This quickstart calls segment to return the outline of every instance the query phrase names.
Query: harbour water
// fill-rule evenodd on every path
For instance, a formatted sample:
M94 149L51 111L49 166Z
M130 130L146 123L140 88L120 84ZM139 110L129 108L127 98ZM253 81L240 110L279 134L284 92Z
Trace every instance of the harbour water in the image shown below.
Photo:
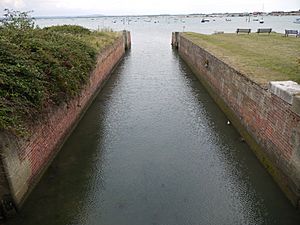
M189 31L198 32L206 34L210 34L219 31L234 33L237 28L248 28L252 29L252 32L256 32L258 28L272 28L273 31L283 34L285 29L289 29L300 30L300 24L294 23L298 17L296 16L267 16L263 18L264 22L262 25L257 21L253 21L253 19L261 19L261 17L256 17L258 18L251 17L250 22L246 22L250 19L247 17L208 17L210 22L201 23L202 17L196 16L157 16L147 17L149 16L131 17L109 17L87 18L76 18L38 19L36 22L40 27L65 24L78 24L95 30L100 29L107 28L115 30L124 30L122 29L130 30L133 34L143 32L160 31L160 33L168 33L175 31Z
M217 31L234 32L236 28L248 28L269 27L278 32L282 32L286 29L299 29L299 25L292 23L295 17L266 17L263 25L254 22L246 23L244 18L232 18L230 22L218 17L213 21L201 24L201 18L170 17L148 18L129 17L124 25L122 18L110 18L46 19L36 21L41 27L52 24L78 24L94 29L110 27L116 30L127 29L131 31L132 39L132 49L124 58L66 143L25 204L18 217L7 223L13 225L78 225L127 225L222 224L281 224L285 225L300 224L300 214L292 206L246 144L241 139L234 127L227 124L227 118L210 97L204 88L185 64L170 47L171 31L191 31L210 33Z

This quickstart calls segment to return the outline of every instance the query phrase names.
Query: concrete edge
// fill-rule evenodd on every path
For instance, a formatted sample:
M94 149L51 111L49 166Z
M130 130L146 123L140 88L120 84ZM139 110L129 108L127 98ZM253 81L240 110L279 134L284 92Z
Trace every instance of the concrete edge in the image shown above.
M273 81L269 82L269 90L270 92L291 105L297 105L297 99L296 101L294 100L295 96L300 95L300 85L297 83L293 81L287 80L289 81ZM296 106L295 106L296 108L298 107Z

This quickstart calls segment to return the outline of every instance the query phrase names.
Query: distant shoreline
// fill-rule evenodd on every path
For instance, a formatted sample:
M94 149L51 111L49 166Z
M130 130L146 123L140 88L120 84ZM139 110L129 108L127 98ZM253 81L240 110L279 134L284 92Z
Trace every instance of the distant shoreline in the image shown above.
M261 12L251 12L224 13L202 13L180 14L152 14L146 15L148 14L132 15L112 15L94 14L90 15L58 16L33 16L34 19L68 19L89 18L101 18L122 17L164 17L168 16L185 17L238 17L246 17L267 16L300 16L300 10L296 10L294 11L286 11L288 12L283 11ZM4 17L0 15L0 22L2 21Z
M208 14L202 13L182 14L164 14L142 15L144 14L138 15L106 15L98 14L94 15L70 16L36 16L33 18L40 19L55 19L76 18L93 18L114 17L153 17L174 16L195 17L199 16L200 17L249 17L254 16L252 17L259 16L300 16L300 10L296 11L290 11L286 12L282 11L264 12L255 12L247 13L249 12L239 13L212 13Z

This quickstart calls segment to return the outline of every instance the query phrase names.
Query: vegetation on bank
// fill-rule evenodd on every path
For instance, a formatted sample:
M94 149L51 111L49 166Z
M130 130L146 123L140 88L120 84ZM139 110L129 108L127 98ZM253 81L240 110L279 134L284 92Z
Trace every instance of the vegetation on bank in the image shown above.
M93 32L85 28L79 26L69 25L49 27L42 29L34 26L34 22L27 13L17 12L6 10L5 17L0 26L0 131L4 130L18 134L24 134L28 126L35 120L41 117L46 110L50 107L57 106L77 95L88 80L90 73L95 65L97 53L115 40L119 34L111 32Z
M292 37L285 37L281 34L271 33L270 35L266 34L259 34L253 33L249 35L245 34L238 35L236 34L221 34L207 35L195 33L184 33L184 36L191 40L196 44L207 50L228 64L246 75L254 81L261 84L265 84L270 81L275 80L292 80L298 82L300 85L300 45L299 38Z

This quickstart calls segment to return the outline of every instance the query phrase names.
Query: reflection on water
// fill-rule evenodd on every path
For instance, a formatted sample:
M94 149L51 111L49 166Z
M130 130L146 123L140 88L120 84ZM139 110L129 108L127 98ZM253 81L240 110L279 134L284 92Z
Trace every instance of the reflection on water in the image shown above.
M26 203L19 217L13 220L8 224L63 225L94 225L98 224L109 225L126 224L130 225L221 224L299 224L300 216L290 204L245 143L240 141L240 137L234 128L226 124L227 119L184 63L170 47L170 32L151 25L149 29L141 26L135 28L132 35L133 41L132 49L123 60L75 130Z

